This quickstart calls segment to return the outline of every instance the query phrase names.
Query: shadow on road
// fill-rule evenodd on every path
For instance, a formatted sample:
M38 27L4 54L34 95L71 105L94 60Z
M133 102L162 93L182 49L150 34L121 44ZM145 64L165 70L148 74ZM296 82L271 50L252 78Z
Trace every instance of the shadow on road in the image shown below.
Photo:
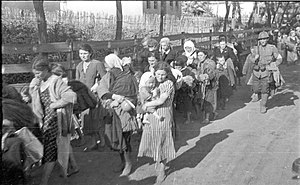
M289 106L293 106L295 105L294 101L300 98L292 92L284 92L282 93L276 94L272 99L268 100L267 105L267 106L269 110L275 107Z
M217 144L229 137L228 133L229 134L233 132L234 131L230 129L226 129L221 131L217 133L209 134L200 138L200 140L196 142L196 146L188 150L169 163L168 166L170 166L169 171L166 173L170 174L176 171L180 170L184 168L193 168L197 166L211 151L215 146Z

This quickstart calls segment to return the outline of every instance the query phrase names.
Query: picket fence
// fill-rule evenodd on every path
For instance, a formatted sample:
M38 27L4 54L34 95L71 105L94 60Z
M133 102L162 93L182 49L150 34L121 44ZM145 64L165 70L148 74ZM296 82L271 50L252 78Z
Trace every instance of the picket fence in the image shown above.
M46 10L45 15L48 26L57 23L63 23L70 24L74 25L79 28L88 28L96 33L97 31L105 29L110 30L114 30L116 26L116 16L103 13L97 13L97 14L86 12L79 12L65 11L47 12ZM216 23L217 19L216 17L193 17L183 16L180 18L173 15L165 15L164 18L164 35L178 34L182 32L191 33L198 33L209 32L209 30L213 28ZM145 14L143 15L132 15L134 16L124 15L123 18L123 29L136 30L142 30L145 32L151 32L152 29L154 33L153 36L157 35L159 31L160 15L154 14ZM35 11L15 9L4 7L6 8L2 8L2 21L10 22L16 20L23 20L36 22Z

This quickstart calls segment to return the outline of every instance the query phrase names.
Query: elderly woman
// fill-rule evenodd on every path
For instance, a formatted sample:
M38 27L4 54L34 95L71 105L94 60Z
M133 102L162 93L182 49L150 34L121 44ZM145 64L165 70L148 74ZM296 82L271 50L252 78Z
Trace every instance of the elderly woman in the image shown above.
M166 63L171 64L174 60L175 62L175 59L177 55L176 51L171 48L170 39L166 37L165 37L160 40L160 49L159 47L160 55L160 60L164 62L168 62Z
M211 115L216 116L217 96L217 91L218 87L216 69L216 63L212 60L208 58L208 52L205 50L199 50L197 54L199 61L197 69L197 77L200 82L201 86L201 90L202 95L201 97L202 101L201 101L204 112L205 117L204 118L203 124L209 124Z
M187 40L184 44L184 51L182 55L184 55L188 58L187 62L187 66L191 67L192 68L196 68L195 63L194 65L194 61L197 57L196 49L195 46L194 42L190 41L192 40Z
M138 155L139 157L146 156L153 158L153 160L157 162L156 166L157 168L157 177L156 181L159 185L165 178L165 166L167 162L175 158L175 151L174 144L172 136L173 114L173 110L172 105L173 100L175 91L174 86L172 81L168 80L167 75L170 70L170 66L166 63L158 63L155 67L155 77L158 83L158 87L160 92L160 96L158 99L148 102L143 105L143 109L147 111L147 108L155 106L159 115L165 117L164 121L161 121L155 118L155 116L151 115L149 117L150 124L144 125Z
M35 78L31 81L30 86L30 94L32 98L32 108L39 121L41 129L43 134L44 154L42 162L44 164L43 175L42 179L40 184L48 184L48 180L52 171L58 156L57 143L57 137L61 135L62 136L66 136L70 129L69 125L72 114L72 107L76 100L77 96L63 80L59 76L52 74L51 69L49 63L47 59L40 57L34 59L32 68ZM61 133L59 133L59 127L61 127Z
M98 97L105 102L106 108L110 109L112 116L112 123L106 126L106 134L110 142L110 147L114 150L119 151L121 159L121 166L113 171L122 171L121 176L125 176L129 175L131 171L132 165L130 158L131 149L130 140L132 132L136 130L138 127L136 119L136 113L134 109L137 102L138 85L135 77L133 72L128 64L123 64L121 59L117 55L113 54L109 54L109 55L105 57L105 62L107 69L107 73L101 80L97 90Z

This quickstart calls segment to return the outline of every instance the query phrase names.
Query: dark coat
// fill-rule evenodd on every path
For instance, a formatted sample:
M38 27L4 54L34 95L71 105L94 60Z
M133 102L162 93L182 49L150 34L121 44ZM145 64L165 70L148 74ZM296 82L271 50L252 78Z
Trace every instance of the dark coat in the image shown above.
M235 68L236 67L238 66L238 61L236 55L234 53L233 49L227 46L226 46L222 52L221 51L219 47L215 47L213 51L213 58L211 58L215 61L217 61L217 57L218 58L224 57L226 61L229 58L231 58Z
M170 50L168 54L162 53L160 56L161 61L166 62L169 64L173 61L175 61L175 60L177 56L177 52L175 50L171 49Z
M81 82L77 80L72 80L74 81L69 81L68 84L77 95L77 102L74 106L74 113L80 113L85 110L89 108L95 108L97 104L97 100L95 96L93 94L88 88L88 87Z

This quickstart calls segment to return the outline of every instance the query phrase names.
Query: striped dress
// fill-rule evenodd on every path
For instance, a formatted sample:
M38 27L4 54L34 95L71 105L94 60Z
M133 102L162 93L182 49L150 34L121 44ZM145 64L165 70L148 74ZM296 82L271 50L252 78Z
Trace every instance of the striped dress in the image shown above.
M165 93L169 95L167 100L161 105L157 107L157 111L159 115L165 117L164 121L160 121L154 116L150 113L149 120L150 124L146 124L143 128L143 131L139 149L138 156L139 157L145 156L153 158L155 161L159 162L166 159L167 162L175 158L175 152L174 143L172 135L172 130L171 130L173 123L173 111L172 104L174 96L174 88L173 84L169 79L159 85L160 94Z

